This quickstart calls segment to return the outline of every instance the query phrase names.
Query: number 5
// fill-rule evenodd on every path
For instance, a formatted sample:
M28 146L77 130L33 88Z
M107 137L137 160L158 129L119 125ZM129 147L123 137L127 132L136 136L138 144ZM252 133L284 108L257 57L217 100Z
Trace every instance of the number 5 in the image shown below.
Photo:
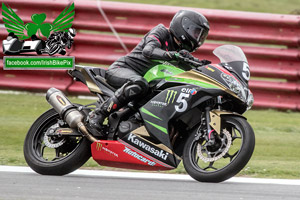
M249 81L250 77L250 73L249 66L248 64L244 62L243 66L243 70L242 74L243 78L247 81Z
M176 102L180 104L179 105L175 105L175 110L178 112L184 112L187 108L188 105L186 99L184 99L189 97L189 94L184 93L180 93L179 97L177 98Z

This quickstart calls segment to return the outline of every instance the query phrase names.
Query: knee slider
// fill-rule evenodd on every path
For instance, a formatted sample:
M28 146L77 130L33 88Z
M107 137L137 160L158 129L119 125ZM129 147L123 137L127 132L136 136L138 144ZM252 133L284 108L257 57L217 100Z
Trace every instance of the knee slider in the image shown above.
M134 85L127 86L124 91L125 93L125 97L131 100L136 97L137 97L142 94L143 90L142 89L139 85L134 84Z
M140 76L136 76L138 77L134 77L130 79L130 83L132 83L129 85L136 85L140 87L142 91L141 90L141 94L146 94L148 90L149 86L148 82L142 77Z

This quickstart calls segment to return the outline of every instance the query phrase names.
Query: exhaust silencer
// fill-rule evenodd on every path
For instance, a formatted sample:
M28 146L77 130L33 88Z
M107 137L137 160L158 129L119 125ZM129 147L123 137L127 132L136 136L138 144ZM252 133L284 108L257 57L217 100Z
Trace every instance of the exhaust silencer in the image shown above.
M46 98L49 104L54 108L56 112L58 112L61 117L65 120L70 127L71 128L79 128L84 135L92 142L96 141L96 140L93 136L89 134L86 128L82 122L83 118L84 118L83 114L79 112L76 108L67 98L61 91L55 88L51 88L47 91L46 96Z

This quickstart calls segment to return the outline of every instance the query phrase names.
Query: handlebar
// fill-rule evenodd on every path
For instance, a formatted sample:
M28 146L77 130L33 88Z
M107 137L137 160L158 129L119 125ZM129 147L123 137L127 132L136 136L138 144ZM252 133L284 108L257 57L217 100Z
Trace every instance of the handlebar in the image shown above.
M194 60L192 60L186 57L184 57L181 55L178 56L178 57L180 60L192 65L191 67L193 68L197 68L198 67L203 66L203 62L202 64L200 60L196 58L194 58L198 60L198 62Z

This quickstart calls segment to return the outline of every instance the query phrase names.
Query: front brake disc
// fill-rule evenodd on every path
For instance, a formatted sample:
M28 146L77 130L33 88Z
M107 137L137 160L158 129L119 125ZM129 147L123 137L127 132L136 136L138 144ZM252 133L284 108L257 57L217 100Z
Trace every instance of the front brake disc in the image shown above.
M221 143L220 147L217 151L213 152L209 151L205 145L200 145L202 144L198 143L197 148L197 154L200 159L206 163L208 162L212 162L216 161L220 159L228 152L230 147L232 143L232 138L230 132L225 129L223 129L222 134L223 132L223 137L221 137Z

